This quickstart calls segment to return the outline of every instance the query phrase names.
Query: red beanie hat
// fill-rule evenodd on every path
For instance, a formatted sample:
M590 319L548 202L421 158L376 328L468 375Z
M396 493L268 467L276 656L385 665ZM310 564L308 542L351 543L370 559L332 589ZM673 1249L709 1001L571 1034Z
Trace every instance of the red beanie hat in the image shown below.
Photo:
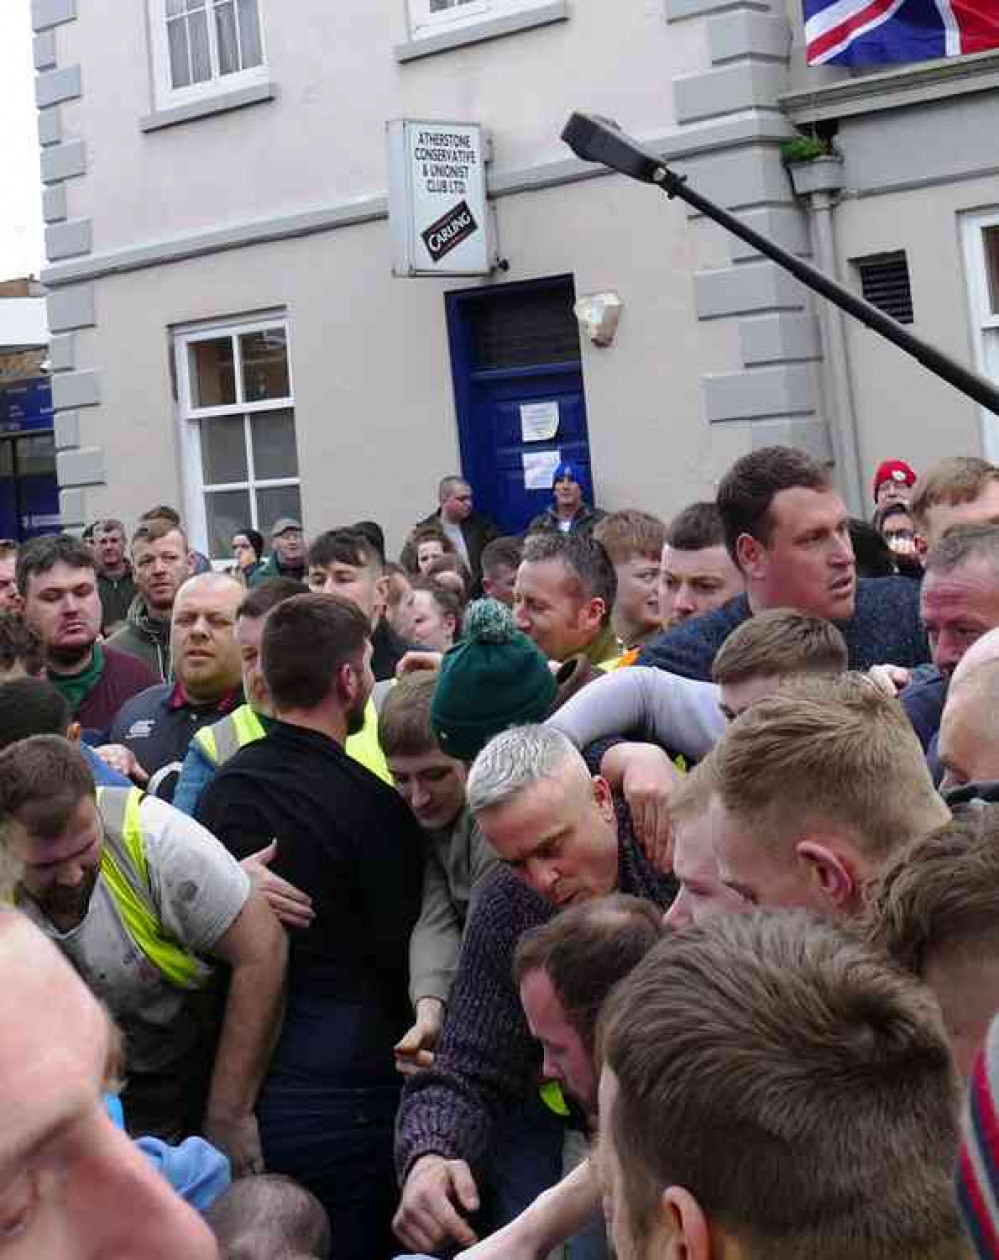
M908 464L900 460L886 460L880 464L874 477L873 495L876 502L879 487L886 481L890 481L910 487L916 482L916 474Z

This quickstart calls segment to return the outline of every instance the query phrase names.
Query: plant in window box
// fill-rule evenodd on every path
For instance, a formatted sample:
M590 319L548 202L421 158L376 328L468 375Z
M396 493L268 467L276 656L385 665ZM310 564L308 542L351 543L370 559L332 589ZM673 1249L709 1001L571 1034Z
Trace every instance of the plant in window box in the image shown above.
M802 196L817 192L833 192L843 188L843 157L835 151L831 139L815 134L803 134L781 146L782 159L790 174L795 193Z

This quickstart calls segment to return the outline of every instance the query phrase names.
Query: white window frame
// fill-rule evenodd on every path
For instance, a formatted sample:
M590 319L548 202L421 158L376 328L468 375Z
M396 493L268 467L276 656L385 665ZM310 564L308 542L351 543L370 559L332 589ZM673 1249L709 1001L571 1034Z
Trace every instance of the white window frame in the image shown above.
M484 19L500 18L519 12L529 12L544 5L548 0L474 0L437 13L430 12L430 0L405 0L407 7L407 21L411 39L426 38L480 22Z
M200 423L214 419L288 410L295 411L290 329L287 314L201 323L173 329L173 352L178 404L181 449L184 458L186 515L193 544L209 554L206 493L244 490L249 493L251 519L245 523L259 529L255 490L296 487L301 497L301 465L295 477L256 479L249 422L243 421L248 478L240 482L210 483L204 481ZM289 391L286 396L255 402L238 402L243 390L241 336L278 329L284 333L287 356ZM233 368L237 395L237 403L202 407L195 406L193 401L189 350L198 342L215 340L227 336L233 338L234 352ZM298 437L296 424L295 431L297 457Z
M985 243L985 230L991 228L999 229L999 205L989 210L963 215L962 231L975 363L976 369L999 386L999 311L991 310ZM999 420L987 409L981 406L980 411L984 452L991 462L999 462Z
M178 88L173 87L165 0L148 0L148 7L156 108L180 106L208 99L230 92L268 82L267 52L264 25L264 0L256 0L260 33L262 59L260 65L222 76L218 71L219 62L214 17L214 0L206 0L208 37L213 74L210 80Z

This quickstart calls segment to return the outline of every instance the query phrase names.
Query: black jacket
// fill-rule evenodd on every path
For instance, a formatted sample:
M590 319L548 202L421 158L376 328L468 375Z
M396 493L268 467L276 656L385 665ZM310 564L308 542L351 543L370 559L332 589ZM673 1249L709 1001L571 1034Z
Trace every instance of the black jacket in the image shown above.
M467 519L461 523L461 531L464 538L473 580L473 597L481 593L481 556L486 544L500 536L498 529L485 515L473 510ZM401 557L402 565L410 569L415 569L415 548L407 541ZM416 528L432 524L441 525L441 513L439 509L418 522Z
M398 793L348 756L335 741L319 733L275 720L265 738L245 747L222 766L199 800L195 815L239 860L277 840L277 852L270 869L311 896L316 917L309 928L290 932L289 992L364 1009L357 1044L339 1050L348 1057L336 1065L337 1071L394 1079L393 1044L412 1022L408 993L408 942L419 913L422 884L422 836L413 816Z

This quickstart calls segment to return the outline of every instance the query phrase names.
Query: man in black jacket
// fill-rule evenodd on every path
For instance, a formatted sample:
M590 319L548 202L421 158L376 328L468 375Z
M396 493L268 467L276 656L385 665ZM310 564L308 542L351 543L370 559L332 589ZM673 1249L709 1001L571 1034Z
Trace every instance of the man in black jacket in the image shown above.
M393 1254L390 1225L395 1196L392 1173L392 1129L400 1091L392 1048L413 1021L408 995L408 946L420 907L422 876L421 835L402 797L344 752L345 739L360 729L372 687L370 623L354 604L330 594L303 594L284 601L268 613L260 654L276 717L266 737L245 747L222 767L199 799L196 816L239 858L274 844L273 871L310 896L315 917L309 928L292 933L286 1021L257 1108L267 1168L296 1178L319 1198L330 1217L339 1260L362 1260Z
M454 545L458 555L467 565L472 575L474 596L481 593L482 568L481 563L482 551L488 543L499 536L499 531L486 516L474 510L472 486L457 475L448 475L441 480L438 490L439 508L416 525L438 524Z

